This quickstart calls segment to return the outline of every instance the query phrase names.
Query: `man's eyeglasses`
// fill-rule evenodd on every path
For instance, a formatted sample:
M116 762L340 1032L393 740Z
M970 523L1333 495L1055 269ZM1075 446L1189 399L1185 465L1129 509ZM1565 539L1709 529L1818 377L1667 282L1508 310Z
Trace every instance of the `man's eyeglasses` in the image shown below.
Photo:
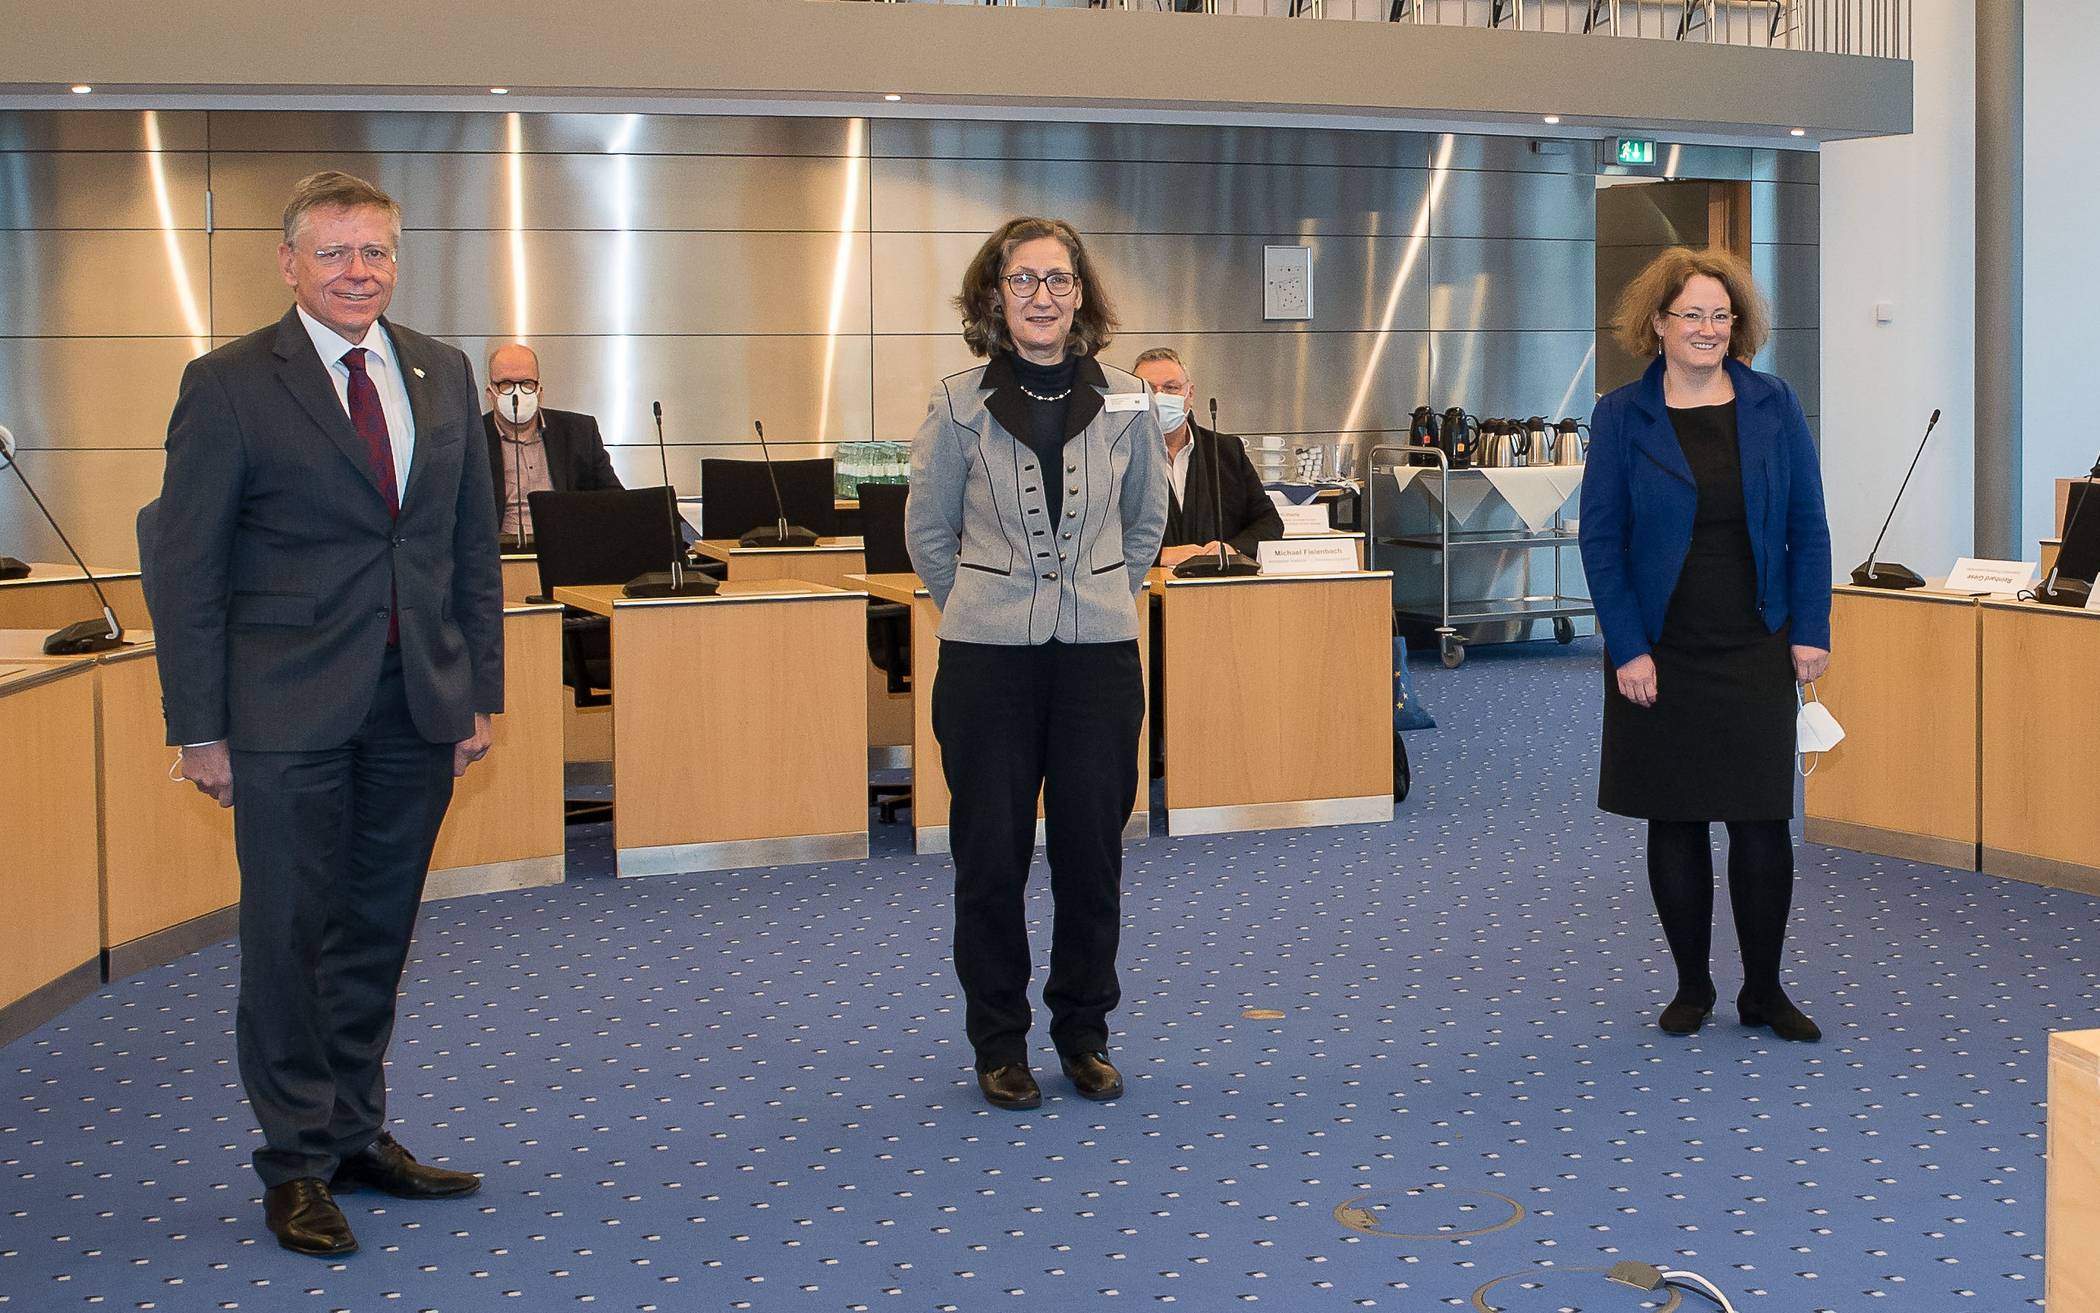
M1060 271L1041 276L1031 272L1021 272L1003 276L1001 280L1016 298L1025 299L1033 296L1039 284L1047 288L1051 296L1061 299L1070 296L1080 283L1079 277L1072 273Z
M1723 310L1709 313L1700 311L1677 311L1665 310L1660 313L1666 316L1678 319L1691 326L1700 326L1709 325L1716 329L1728 329L1732 324L1734 317L1730 312Z
M536 395L542 385L536 380L497 381L490 385L499 396L509 396L519 393L529 396Z
M395 260L395 252L389 248L374 244L361 247L342 245L326 246L314 249L310 255L313 260L324 267L334 269L348 266L354 252L361 256L366 265L377 268L391 267Z

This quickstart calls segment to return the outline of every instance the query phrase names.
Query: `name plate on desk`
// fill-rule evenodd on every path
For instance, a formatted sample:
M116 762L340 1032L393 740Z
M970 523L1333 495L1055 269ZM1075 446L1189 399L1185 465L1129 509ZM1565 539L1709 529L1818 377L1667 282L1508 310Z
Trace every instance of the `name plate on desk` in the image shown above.
M1301 505L1278 505L1278 512L1286 534L1308 534L1325 533L1332 530L1328 509L1320 504Z
M1959 558L1943 586L1945 591L1972 595L2017 593L2033 582L2038 566L2036 562Z
M1353 573L1358 570L1355 539L1343 535L1330 539L1297 539L1261 542L1258 546L1258 561L1264 575L1283 575Z

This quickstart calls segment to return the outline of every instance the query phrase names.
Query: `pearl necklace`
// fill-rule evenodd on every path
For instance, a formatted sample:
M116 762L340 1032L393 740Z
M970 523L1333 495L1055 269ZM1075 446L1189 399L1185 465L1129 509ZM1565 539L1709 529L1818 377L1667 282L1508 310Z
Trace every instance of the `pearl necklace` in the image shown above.
M1035 393L1024 385L1018 385L1025 396L1035 401L1043 403L1053 403L1065 400L1071 395L1073 389L1068 386L1064 391L1051 395L1044 395Z

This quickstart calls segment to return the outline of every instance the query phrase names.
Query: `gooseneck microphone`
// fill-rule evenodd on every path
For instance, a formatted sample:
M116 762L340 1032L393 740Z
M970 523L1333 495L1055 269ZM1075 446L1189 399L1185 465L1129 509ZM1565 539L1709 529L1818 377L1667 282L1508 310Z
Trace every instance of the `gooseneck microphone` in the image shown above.
M1878 563L1878 553L1900 501L1932 432L1940 419L1941 411L1936 408L1931 415L1920 443L1880 532L1866 561L1851 572L1852 582L1858 586L1897 590L1924 587L1925 580L1906 566Z
M670 569L666 572L647 572L623 585L623 595L632 598L652 598L712 595L718 590L718 581L702 574L686 575L683 543L679 528L675 488L669 476L666 446L663 433L661 400L651 402L662 472L671 548Z
M2078 534L2079 525L2084 521L2091 506L2100 496L2100 460L2096 460L2085 481L2085 486L2065 522L2058 546L2058 554L2046 579L2034 589L2035 599L2051 605L2080 608L2088 606L2100 567L2100 528L2089 524L2083 537ZM2072 562L2069 572L2065 570L2067 559Z
M101 604L102 618L85 620L70 624L47 636L43 643L43 651L49 655L83 655L124 646L123 630L101 586L21 469L17 459L17 443L11 431L0 425L0 463L12 467L40 512L64 545Z
M1211 435L1210 481L1214 516L1212 527L1217 536L1218 550L1215 556L1192 557L1175 566L1173 572L1178 578L1246 576L1259 573L1259 565L1229 547L1226 540L1222 511L1221 465L1223 436L1218 428L1217 402L1214 397L1208 400Z
M509 463L514 495L513 512L516 518L515 549L520 552L525 551L525 537L524 522L526 507L522 485L523 446L520 442L508 442L511 451ZM514 425L518 423L517 415L520 394L514 391L509 398L511 405L511 420Z
M820 535L805 527L789 523L783 498L765 438L761 421L754 419L753 426L761 447L762 455L776 505L777 519L774 525L755 527L742 535L738 543L745 547L809 547L817 544Z

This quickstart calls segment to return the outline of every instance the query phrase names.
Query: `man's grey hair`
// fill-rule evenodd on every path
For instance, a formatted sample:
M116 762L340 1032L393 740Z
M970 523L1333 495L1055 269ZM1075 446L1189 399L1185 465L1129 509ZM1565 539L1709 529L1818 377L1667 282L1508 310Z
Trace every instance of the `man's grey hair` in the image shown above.
M282 213L283 242L293 245L308 214L317 209L377 207L388 215L393 243L398 249L401 229L401 208L394 199L369 181L343 172L330 170L307 175L296 183Z
M1162 361L1170 362L1186 370L1187 366L1174 348L1161 346L1148 349L1141 353L1133 363L1133 370L1147 363Z

